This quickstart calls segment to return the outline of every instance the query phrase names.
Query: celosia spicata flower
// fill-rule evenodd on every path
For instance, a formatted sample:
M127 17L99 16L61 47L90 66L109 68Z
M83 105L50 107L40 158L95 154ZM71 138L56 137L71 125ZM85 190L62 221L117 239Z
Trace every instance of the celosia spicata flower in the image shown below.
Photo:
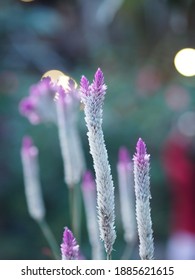
M146 260L153 259L154 248L153 241L153 235L151 215L150 201L151 197L150 190L150 178L149 174L150 164L149 159L150 161L150 156L147 152L145 144L141 138L139 138L136 148L136 152L133 159L134 163L134 180L135 184L136 206L136 216L138 229L139 241L140 243L139 248L139 252L141 259Z
M83 195L86 218L87 225L88 235L92 250L92 259L102 259L103 257L102 244L100 241L99 234L99 230L97 221L96 206L96 186L95 181L90 171L86 171L83 176L82 185L82 191Z
M32 139L28 136L27 136L23 138L23 139L21 151L21 155L23 168L24 181L26 198L27 202L28 210L31 217L36 220L39 221L43 220L43 219L45 215L45 208L42 196L39 174L38 153L38 149L34 145Z
M63 235L63 241L61 245L61 250L62 260L78 260L79 258L80 253L79 252L79 245L78 245L76 240L71 231L66 226Z
M78 183L80 180L85 168L85 162L80 138L77 125L77 117L79 109L79 100L77 86L73 79L64 75L52 81L51 77L43 77L41 81L31 87L29 91L29 96L22 99L19 105L19 110L21 114L28 118L28 119L32 124L36 124L50 122L57 124L58 128L59 138L64 167L65 182L70 187Z
M80 90L81 100L84 104L85 119L88 130L88 139L90 148L90 152L92 156L95 172L96 177L97 195L97 205L99 224L100 236L104 243L105 250L107 254L107 258L110 258L116 236L114 221L115 221L114 189L110 166L108 159L107 149L106 149L102 127L102 123L103 105L104 97L106 93L106 86L104 82L104 77L102 72L99 68L95 74L93 82L90 86L89 82L86 77L82 76L80 84Z
M123 226L124 230L124 238L127 243L131 244L135 242L137 233L136 228L136 220L134 211L135 205L135 196L134 192L133 175L133 166L130 157L129 153L126 147L121 147L119 150L119 157L117 167L118 178L119 190L120 205L122 221Z
M85 169L85 161L82 147L80 137L78 132L77 123L77 116L79 104L78 93L73 83L70 78L68 90L64 91L64 94L60 94L56 101L57 119L58 129L60 144L64 166L64 171L65 181L69 188L71 188L79 182Z
M36 84L32 85L29 90L29 96L22 99L19 105L19 109L20 113L26 117L27 117L30 122L31 123L35 125L44 122L56 122L56 111L54 102L54 98L56 93L56 90L61 91L63 91L61 87L56 88L51 82L51 81L50 77L45 77L40 81Z

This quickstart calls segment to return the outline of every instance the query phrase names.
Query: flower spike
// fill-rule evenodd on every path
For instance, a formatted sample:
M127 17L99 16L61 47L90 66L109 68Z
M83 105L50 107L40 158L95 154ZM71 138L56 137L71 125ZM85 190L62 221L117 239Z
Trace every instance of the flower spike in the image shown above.
M63 235L63 243L61 244L61 248L62 260L78 260L79 256L79 245L78 245L76 240L71 231L66 227L65 228Z
M105 144L103 132L102 127L102 122L103 104L104 98L106 91L106 86L104 83L104 78L103 73L99 68L95 74L94 79L92 84L90 86L88 80L84 77L81 78L80 86L80 90L81 100L84 104L85 119L88 130L87 134L90 148L90 152L92 156L95 172L96 177L97 193L97 204L99 223L100 236L104 243L105 250L108 258L110 258L116 236L114 221L115 223L114 189L108 157L107 150Z
M38 221L42 221L44 219L45 215L45 208L43 199L42 194L40 180L39 172L38 151L37 147L33 144L33 141L31 137L27 136L26 135L23 139L21 151L21 156L23 168L24 181L26 198L29 213L32 218Z
M120 206L122 221L124 232L124 238L126 242L132 246L136 239L137 234L136 227L136 220L134 210L135 206L135 202L133 180L133 168L129 153L126 147L120 147L118 157L117 170L118 176L119 194L120 202Z
M136 148L136 153L133 158L134 162L134 180L135 184L136 206L136 216L138 229L139 241L140 241L139 252L141 259L145 260L146 259L153 259L154 246L153 243L153 235L151 215L150 201L151 197L150 190L150 178L149 173L150 165L149 161L150 157L147 153L146 145L143 140L139 137Z

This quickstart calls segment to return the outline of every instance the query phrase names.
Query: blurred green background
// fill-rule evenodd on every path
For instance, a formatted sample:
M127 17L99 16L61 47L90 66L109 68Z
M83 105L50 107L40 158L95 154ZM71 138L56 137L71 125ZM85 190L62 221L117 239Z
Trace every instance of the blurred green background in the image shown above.
M27 95L30 85L39 81L43 73L51 69L58 69L71 75L78 83L82 74L91 79L98 66L103 70L108 88L105 100L103 128L116 189L116 201L118 197L116 167L119 147L124 144L133 156L137 139L141 136L146 143L151 157L151 170L152 214L155 244L155 258L165 258L166 243L169 236L170 198L169 187L162 164L162 147L173 126L177 124L177 120L184 112L194 109L194 91L195 83L194 78L182 77L176 70L173 63L175 54L183 47L195 47L195 1L169 0L122 0L118 1L94 0L36 0L29 2L14 0L1 0L0 5L0 166L0 259L51 259L47 243L38 226L28 215L24 192L22 169L20 157L21 142L24 135L31 135L39 149L41 179L47 212L46 218L52 229L59 244L61 243L63 228L69 223L67 189L63 181L63 168L58 139L57 128L52 124L32 126L18 111L18 102ZM92 170L92 160L89 152L83 111L80 111L79 125L88 166ZM117 239L113 259L119 258L124 244L118 203L117 206ZM84 217L82 223L82 237L81 248L87 259L90 253ZM174 92L179 92L179 96Z

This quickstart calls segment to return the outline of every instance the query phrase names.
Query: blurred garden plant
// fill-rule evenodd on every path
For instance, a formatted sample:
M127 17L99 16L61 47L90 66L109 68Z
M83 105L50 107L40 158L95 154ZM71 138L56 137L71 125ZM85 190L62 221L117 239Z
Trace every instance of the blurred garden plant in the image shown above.
M19 107L20 113L26 117L33 124L50 121L57 125L62 156L64 164L64 178L70 194L69 204L72 224L71 225L72 231L65 226L61 248L61 259L66 260L80 259L81 253L78 243L80 228L80 217L77 213L81 213L79 199L82 192L89 240L92 250L92 259L104 259L102 239L107 259L111 259L116 236L115 221L115 191L102 127L103 115L103 105L107 87L104 82L104 76L102 70L98 69L91 84L86 77L82 76L79 88L73 79L56 70L47 72L42 78L40 82L30 88L29 95L20 102ZM129 156L128 151L124 146L119 149L119 160L117 165L121 215L124 232L124 239L127 246L121 259L130 258L131 251L137 241L136 219L138 230L140 254L141 259L152 259L154 250L152 224L150 211L150 197L149 156L146 151L146 146L142 139L138 139L136 150L132 163ZM59 259L59 248L45 220L45 210L39 177L38 150L34 145L30 137L24 137L21 152L23 167L25 190L28 208L31 217L39 223L51 247L55 258ZM95 179L90 171L86 170L85 160L78 129L77 118L81 101L83 104L90 152L92 156L95 174ZM134 174L135 200L133 189L133 176ZM134 210L136 207L136 216Z

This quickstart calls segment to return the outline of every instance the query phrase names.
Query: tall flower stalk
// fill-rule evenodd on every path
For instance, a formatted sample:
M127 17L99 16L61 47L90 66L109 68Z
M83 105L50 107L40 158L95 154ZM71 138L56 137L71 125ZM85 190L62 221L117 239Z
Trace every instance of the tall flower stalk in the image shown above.
M64 173L66 185L70 188L74 188L74 186L80 182L83 173L85 168L85 162L80 139L78 132L77 123L77 118L79 107L79 101L77 89L77 86L73 79L69 78L66 87L56 85L56 91L58 95L55 104L56 104L57 118L58 129L60 144L64 166Z
M42 78L42 80L30 87L28 96L22 99L19 105L19 112L28 119L30 123L36 125L40 123L44 123L51 122L56 124L58 128L59 139L64 167L64 176L65 182L69 188L71 188L80 181L85 169L85 162L80 138L77 125L77 117L79 109L79 101L76 81L60 72L59 76L55 77L55 79L49 76Z
M45 208L43 199L42 194L39 174L38 151L37 147L33 143L32 139L28 136L23 138L21 154L23 169L24 182L26 199L29 213L32 218L38 223L50 246L55 258L59 260L59 255L58 246L54 237L50 229L50 228L45 219Z
M127 148L123 147L122 146L119 150L119 157L117 167L118 178L119 192L120 206L122 222L123 227L124 231L124 239L126 242L127 246L122 258L125 259L129 258L135 243L137 234L136 225L136 219L134 210L135 208L135 199L133 179L133 165L128 152Z
M115 225L114 226L115 218L114 189L110 166L108 159L107 149L106 149L102 127L103 103L107 88L104 82L104 77L102 72L99 68L95 74L94 79L91 85L89 85L89 82L85 76L82 76L80 84L80 90L81 100L84 104L85 119L88 130L88 139L90 148L90 152L92 156L96 176L97 196L97 205L99 224L100 236L104 243L105 250L107 254L107 259L111 259L111 253L113 249L113 245L116 238Z
M77 122L79 103L79 99L78 95L77 86L73 79L68 78L67 85L61 90L61 86L56 85L56 92L58 93L58 97L56 101L57 118L58 130L61 152L64 164L64 179L69 189L69 203L71 218L71 226L78 240L80 237L81 211L81 192L79 186L80 181L85 169L85 161L80 139L77 126Z
M153 241L153 235L151 215L150 201L151 197L150 190L150 178L149 174L150 164L149 159L150 161L150 156L147 152L145 144L141 138L139 138L136 148L136 152L133 159L134 163L134 178L135 184L136 206L136 216L138 229L139 241L140 242L139 249L139 254L142 260L149 260L153 259L154 248Z
M81 192L78 185L80 182L85 169L85 161L80 137L77 124L80 100L78 95L77 84L73 79L59 71L49 71L38 83L31 86L29 90L29 95L21 100L19 106L19 110L21 114L28 118L31 124L37 125L37 124L42 123L51 122L57 125L62 158L64 170L64 180L69 189L69 199L72 227L78 239L80 228L80 209L79 204L81 204Z

